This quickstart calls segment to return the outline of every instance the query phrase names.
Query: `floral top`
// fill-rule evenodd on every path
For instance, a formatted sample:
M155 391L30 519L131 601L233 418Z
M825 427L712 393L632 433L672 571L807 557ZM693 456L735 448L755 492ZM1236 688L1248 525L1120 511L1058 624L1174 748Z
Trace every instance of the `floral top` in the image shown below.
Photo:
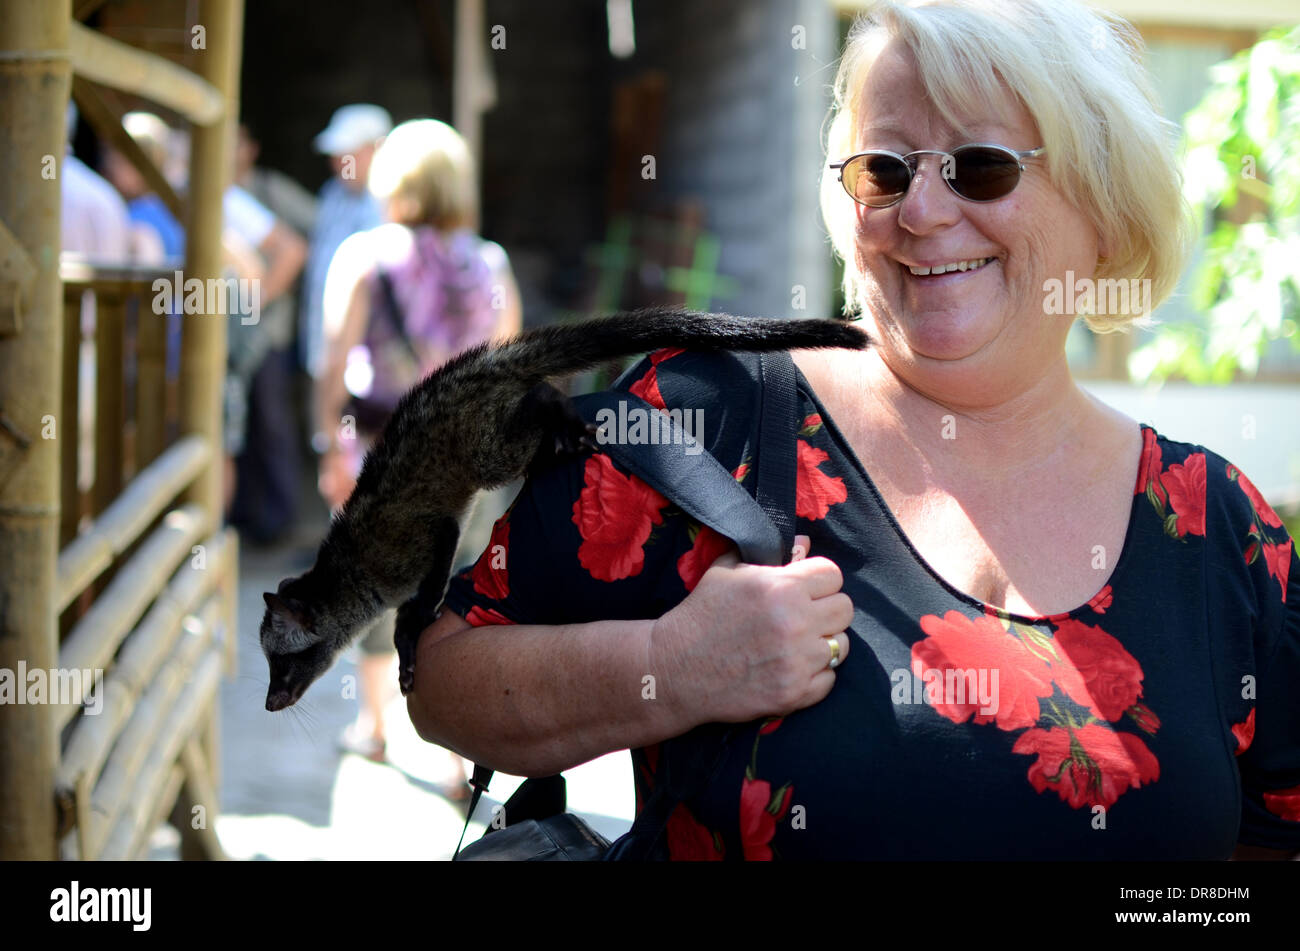
M855 609L853 647L830 694L816 706L742 727L706 792L673 812L667 840L674 859L1224 859L1241 843L1300 851L1300 566L1282 522L1243 473L1210 450L1165 439L1143 425L1143 453L1124 545L1116 560L1097 548L1098 593L1069 613L1034 617L1008 613L969 597L941 579L911 546L860 463L800 373L801 428L797 440L797 530L811 537L812 551L838 563ZM479 563L453 580L447 605L475 625L656 617L683 599L727 543L600 454L534 476L499 523ZM627 374L631 391L660 407L706 408L705 446L752 493L759 363L753 355L659 352ZM659 746L631 751L639 808L653 784Z

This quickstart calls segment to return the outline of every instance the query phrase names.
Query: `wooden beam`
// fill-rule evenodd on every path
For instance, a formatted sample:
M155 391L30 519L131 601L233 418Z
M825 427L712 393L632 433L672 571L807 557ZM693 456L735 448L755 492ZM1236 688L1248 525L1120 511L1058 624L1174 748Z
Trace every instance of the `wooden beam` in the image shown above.
M125 419L124 362L126 310L124 298L110 293L96 296L94 336L95 370L94 432L94 475L90 493L92 515L96 517L104 511L120 493L124 484L123 431Z
M186 617L195 612L224 580L215 566L221 564L235 543L234 531L227 529L204 541L208 556L214 561L203 570L194 570L188 561L181 566L137 627L127 637L112 669L104 676L102 704L96 716L80 715L71 727L55 777L55 786L60 805L59 830L62 835L76 822L75 800L82 785L87 780L92 788L120 732L133 713L138 698L153 682L163 665L174 662L177 642L181 640ZM235 630L224 616L219 621L224 633ZM236 639L229 633L224 642ZM226 598L224 592L217 592L218 598Z
M225 100L219 89L205 79L167 59L109 38L79 23L73 22L68 25L68 43L74 72L79 76L109 87L136 94L178 113L197 126L212 126L226 117ZM214 53L210 26L207 35L208 57ZM201 17L200 22L209 25Z
M138 478L163 452L165 447L166 339L170 317L167 313L158 314L145 306L142 299L137 322L137 376L135 390L135 413L136 431L135 462Z
M178 700L199 663L213 655L211 632L192 614L186 618L186 636L140 698L118 737L94 787L91 799L91 819L93 831L89 839L91 856L98 852L123 813L132 803L142 768L166 742L169 721L175 717ZM135 802L135 808L148 805Z
M160 527L144 541L64 639L59 652L59 665L66 670L102 670L108 667L119 645L159 592L182 560L189 557L192 544L198 540L204 513L196 506L190 505L167 514ZM50 702L46 707L53 712L56 727L62 729L81 709L79 704Z
M78 484L79 430L79 394L81 327L81 293L64 295L64 330L62 346L62 387L61 410L57 420L58 428L65 436L58 440L60 447L60 520L59 543L60 549L76 536L80 515L80 492ZM56 611L61 613L62 607L57 606L57 573L56 569Z
M178 221L184 218L183 203L161 171L122 125L122 116L104 97L97 87L83 77L73 77L72 93L82 115L100 138L126 158L142 176L149 187L160 199Z
M106 0L78 0L75 9L74 16L76 20L83 22L96 12L99 8L103 6Z
M217 791L203 746L197 736L190 738L182 749L180 760L185 776L184 786L173 815L173 822L182 836L182 857L200 857L210 860L224 860L228 858L215 831L214 824L217 813ZM203 821L195 825L194 807L201 807Z
M479 193L478 185L483 164L482 145L482 113L493 97L493 91L488 82L485 0L455 0L454 53L452 92L452 124L468 145L475 174L475 196Z
M162 731L151 747L149 754L135 775L135 781L122 800L126 812L115 816L101 847L110 845L113 850L105 849L101 857L125 858L129 853L135 831L144 823L161 796L171 767L179 757L184 745L192 735L205 709L215 701L220 681L221 657L215 650L206 653L196 666L192 675L162 724Z
M30 669L52 669L57 661L57 620L53 607L55 560L58 540L60 439L76 439L76 432L56 418L58 439L41 439L44 417L60 413L64 297L58 282L61 194L59 180L41 176L49 158L60 161L66 150L64 119L70 84L68 33L71 20L71 0L0 0L0 116L4 116L0 149L0 219L37 266L24 308L21 331L0 336L0 668L15 670L21 661ZM53 775L58 733L49 707L41 704L13 704L0 712L0 860L51 860L55 857Z
M178 442L136 476L117 498L99 515L91 526L60 552L57 564L56 611L61 612L122 553L130 546L187 485L211 462L211 449L198 437L188 437Z
M234 120L239 112L239 71L243 13L243 0L200 0L197 20L206 26L207 51L199 60L199 72L225 97L226 109L224 120L192 132L187 239L186 276L204 280L219 276L222 265L223 196L230 178ZM181 351L181 432L202 435L213 447L223 447L222 401L227 355L227 315L195 315L184 318ZM213 465L198 478L186 497L202 506L214 529L222 517L221 466Z

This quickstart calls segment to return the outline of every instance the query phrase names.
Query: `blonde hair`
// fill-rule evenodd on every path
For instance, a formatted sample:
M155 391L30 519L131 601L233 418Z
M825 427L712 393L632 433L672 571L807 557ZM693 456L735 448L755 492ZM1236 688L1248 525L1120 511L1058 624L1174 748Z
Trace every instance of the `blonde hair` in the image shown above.
M161 171L167 166L172 130L158 115L141 111L134 111L124 114L121 121L124 129L141 148L155 166Z
M377 197L388 201L390 218L408 226L431 225L443 231L475 226L477 214L477 199L473 160L465 140L450 126L433 118L404 122L392 130L375 152L369 172L368 187Z
M1164 118L1140 62L1144 46L1138 34L1123 18L1068 0L879 0L851 29L836 77L827 143L828 161L840 160L859 150L854 142L866 72L887 40L897 39L913 54L925 92L948 124L965 133L960 116L981 116L1012 92L1036 123L1046 152L1041 160L1056 188L1091 221L1110 253L1099 261L1095 279L1149 280L1151 309L1170 296L1183 269L1194 237L1190 209L1183 198L1176 146L1178 127ZM822 212L837 254L845 261L844 290L848 313L866 308L866 284L855 268L853 203L842 190L834 170L824 169L821 185ZM1146 314L1086 315L1088 326L1099 333L1122 329Z

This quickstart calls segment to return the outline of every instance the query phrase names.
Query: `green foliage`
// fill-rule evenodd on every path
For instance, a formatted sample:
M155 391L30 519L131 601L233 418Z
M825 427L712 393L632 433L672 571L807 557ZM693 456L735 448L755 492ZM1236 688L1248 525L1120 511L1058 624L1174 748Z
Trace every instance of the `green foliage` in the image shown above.
M1162 326L1152 342L1134 351L1129 368L1134 379L1159 381L1178 374L1196 383L1227 383L1240 371L1253 375L1269 341L1286 337L1300 351L1296 330L1300 309L1300 28L1270 32L1251 48L1211 68L1212 83L1203 100L1183 118L1186 140L1185 195L1197 211L1214 213L1215 226L1203 245L1203 259L1192 281L1191 296L1199 321ZM1257 207L1242 224L1227 219L1222 211L1234 208L1243 194L1257 200Z

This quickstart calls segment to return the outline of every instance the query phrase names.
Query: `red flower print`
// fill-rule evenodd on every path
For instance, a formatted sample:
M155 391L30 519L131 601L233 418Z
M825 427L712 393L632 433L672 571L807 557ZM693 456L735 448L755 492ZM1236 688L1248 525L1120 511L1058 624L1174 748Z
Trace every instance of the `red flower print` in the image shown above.
M576 524L583 539L578 551L580 563L596 580L613 581L637 575L644 565L644 546L654 525L663 524L662 510L670 503L662 495L636 477L621 474L605 454L594 454L587 459L584 470L584 487L574 504L572 521Z
M1112 605L1113 601L1112 589L1110 585L1106 585L1103 589L1088 602L1088 605L1095 613L1102 614Z
M745 462L739 465L732 473L737 482L743 482L751 467L749 463Z
M1272 813L1287 821L1300 822L1300 786L1290 787L1290 788L1263 793L1263 798L1266 808Z
M802 424L798 434L801 436L810 436L816 433L822 427L823 423L822 417L818 414L814 413L806 417Z
M948 611L943 618L932 615L922 617L919 624L928 636L912 646L912 671L926 686L926 701L941 715L959 724L974 716L974 723L995 722L1000 729L1011 730L1034 726L1040 715L1039 699L1050 696L1053 691L1048 665L1017 637L1006 631L996 619L985 615L973 620L956 611ZM991 691L997 707L994 713L982 713L977 689L972 697L972 688L977 687L980 670L988 670L986 683L993 687L992 672L997 672L996 689ZM930 696L930 682L936 689L948 683L947 670L974 671L974 678L957 673L953 682L961 681L965 697L945 694L936 700ZM934 671L945 672L941 683Z
M1237 748L1234 755L1240 755L1248 750L1252 742L1255 730L1255 708L1252 707L1245 721L1232 725L1231 731L1237 742Z
M1189 534L1205 536L1206 476L1206 458L1204 453L1195 453L1187 457L1186 463L1174 463L1159 479L1168 493L1169 504L1175 517L1172 521L1172 532L1167 526L1167 531L1179 538Z
M772 850L770 844L774 834L776 823L788 809L793 787L788 783L773 795L769 781L751 779L747 776L743 781L740 799L740 831L745 860L750 861L772 861Z
M1125 711L1138 727L1148 734L1153 736L1161 726L1161 721L1157 715L1142 703L1136 703Z
M498 625L516 623L494 609L473 606L466 616L466 621L473 626Z
M813 447L803 440L797 440L796 516L809 519L823 519L832 505L844 502L847 498L847 490L841 477L831 477L820 470L819 465L830 457L827 452Z
M1129 788L1156 781L1159 777L1159 762L1138 736L1127 733L1119 733L1105 726L1091 724L1078 729L1055 727L1048 730L1030 729L1017 739L1012 752L1028 755L1038 754L1038 759L1029 767L1028 778L1032 786L1041 793L1050 787L1073 808L1096 805L1108 808Z
M1051 662L1052 677L1072 700L1090 709L1093 714L1106 721L1117 721L1141 697L1143 673L1137 661L1123 646L1120 641L1100 628L1071 619L1060 621L1053 641L1061 660Z
M474 567L472 577L475 592L499 601L504 600L509 595L508 577L506 563L508 548L509 516L501 516L494 525L487 548L480 557Z
M1160 475L1162 463L1162 453L1156 434L1153 430L1144 428L1142 459L1134 495L1150 491L1153 496L1153 504L1160 510L1166 503L1166 494L1160 483Z
M783 717L777 718L770 718L764 722L759 731L759 735L765 735L773 733L779 728L783 721Z
M661 410L666 410L666 404L660 392L657 381L657 365L662 362L683 352L683 348L664 348L650 355L651 366L644 376L629 388L629 392L645 400L652 405Z
M670 817L665 828L669 858L675 861L721 861L724 857L724 848L720 840L709 830L695 819L682 802L676 808Z
M1277 579L1281 583L1282 600L1285 604L1290 564L1292 553L1292 539L1287 539L1285 543L1279 544L1264 542L1262 546L1263 555L1269 575Z
M1250 480L1239 470L1230 463L1227 467L1227 474L1230 480L1235 480L1250 501L1254 510L1264 524L1274 528L1284 527L1281 519Z
M696 534L692 548L683 554L677 561L677 568L687 591L693 591L703 575L715 560L731 547L732 541L707 526L702 526Z

